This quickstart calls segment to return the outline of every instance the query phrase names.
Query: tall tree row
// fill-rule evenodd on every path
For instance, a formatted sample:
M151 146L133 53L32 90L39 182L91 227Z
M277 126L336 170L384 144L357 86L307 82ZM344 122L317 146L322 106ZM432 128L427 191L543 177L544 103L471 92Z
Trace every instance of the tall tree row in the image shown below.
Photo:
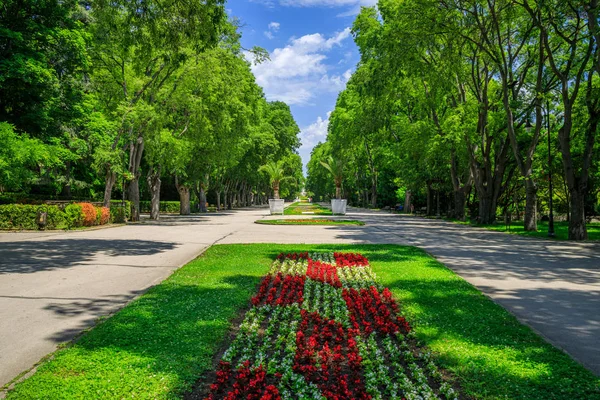
M495 223L498 214L522 213L526 230L536 230L541 208L545 210L549 173L554 173L558 208L569 220L569 238L578 240L587 238L586 218L597 204L598 184L598 157L596 152L600 105L599 81L600 37L598 1L558 0L426 0L408 1L380 0L377 7L363 8L353 24L353 33L362 57L345 91L341 93L330 119L327 143L313 151L313 158L320 159L330 155L346 161L345 185L346 195L355 202L372 205L394 205L401 193L408 208L413 200L425 205L429 215L442 213L464 220L467 212L481 224ZM309 162L308 189L319 194L331 194L331 187L321 185L318 161Z
M0 134L3 145L0 151L0 192L36 193L101 199L107 207L111 200L124 195L132 203L132 220L139 219L141 195L151 202L151 218L158 218L161 190L165 178L175 186L180 198L181 214L190 214L192 202L205 212L208 192L213 192L218 206L242 206L264 201L269 195L268 178L256 172L268 160L283 161L290 175L297 175L296 183L284 189L289 196L302 184L301 167L297 151L299 130L287 105L279 102L267 102L251 71L250 62L262 62L268 54L260 48L242 49L236 20L228 20L222 0L195 2L179 1L138 3L125 0L59 1L8 1L0 5Z

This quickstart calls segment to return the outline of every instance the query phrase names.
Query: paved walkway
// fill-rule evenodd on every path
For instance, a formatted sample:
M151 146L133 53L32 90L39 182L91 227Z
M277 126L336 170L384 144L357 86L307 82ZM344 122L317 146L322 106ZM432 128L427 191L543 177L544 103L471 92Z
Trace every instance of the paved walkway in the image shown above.
M531 239L437 221L362 210L351 210L349 217L364 220L367 226L282 226L253 224L254 220L266 217L266 209L250 209L215 215L165 218L161 221L90 231L47 233L0 233L0 375L1 386L55 349L57 344L71 339L81 330L94 324L95 319L117 309L150 286L164 279L175 269L196 256L213 243L391 243L417 245L425 249L559 347L560 347L600 376L600 244L580 244Z

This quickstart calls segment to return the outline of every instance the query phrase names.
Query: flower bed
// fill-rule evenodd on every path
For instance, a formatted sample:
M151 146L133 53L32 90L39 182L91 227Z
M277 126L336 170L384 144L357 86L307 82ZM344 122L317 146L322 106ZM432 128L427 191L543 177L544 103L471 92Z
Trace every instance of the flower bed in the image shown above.
M444 381L430 354L418 347L408 323L400 314L400 308L389 290L380 286L366 258L359 254L339 253L292 253L279 255L273 263L269 274L264 277L235 338L220 360L214 380L205 393L205 399L454 399L459 396L449 383Z
M355 225L360 226L365 225L364 222L356 220L343 220L337 219L315 218L306 218L302 219L268 219L258 220L254 222L258 224L273 225L321 225L326 226L349 225Z
M293 203L285 209L284 214L287 215L300 215L308 213L318 215L332 215L332 211L330 209L323 207L318 204L314 203Z

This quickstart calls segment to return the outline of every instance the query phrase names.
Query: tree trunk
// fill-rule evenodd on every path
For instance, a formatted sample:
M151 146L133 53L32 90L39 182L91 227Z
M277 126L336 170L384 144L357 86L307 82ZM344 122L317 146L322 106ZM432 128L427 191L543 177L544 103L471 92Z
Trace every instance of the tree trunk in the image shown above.
M161 169L160 166L150 168L147 177L147 181L151 196L150 219L155 220L159 220L160 206L160 193L161 181L160 177L161 173ZM138 196L139 198L139 191Z
M537 231L537 186L531 177L526 179L526 203L524 221L524 227L525 231Z
M463 221L465 220L466 194L466 191L462 189L453 191L454 197L454 218Z
M585 210L585 190L581 190L579 189L575 190L571 189L571 200L570 217L568 231L568 240L587 240L588 237L586 225Z
M280 198L279 195L279 185L277 184L273 186L274 195L274 199L278 199Z
M103 205L105 207L110 208L110 203L112 195L112 190L114 185L116 181L116 173L112 171L111 171L109 167L107 167L105 187Z
M410 190L407 190L405 193L404 212L405 213L409 213L411 208L412 198L412 194Z
M436 198L437 202L436 215L438 217L440 217L440 194L439 190L436 190Z
M132 207L131 214L131 221L139 221L140 217L140 207L139 203L140 199L139 194L139 180L141 176L140 166L144 148L144 141L142 136L138 136L136 140L130 143L130 150L129 171L133 177L129 184L128 193Z
M496 216L497 200L493 195L487 195L483 196L480 196L479 203L479 224L494 224L496 220Z
M222 210L221 209L221 191L215 190L216 199L217 203L216 206L218 211Z
M372 179L372 186L371 191L372 189L371 204L374 209L375 208L377 207L377 180L376 173L375 175Z
M180 199L180 215L191 215L190 188L184 185L180 185L177 189L179 193Z
M205 213L207 212L207 208L206 203L207 203L206 196L206 192L203 186L203 185L200 186L199 197L199 210L201 213Z
M432 214L432 192L431 183L429 182L427 182L427 209L426 214L429 216L433 215Z
M140 206L139 201L140 203L139 188L139 177L135 176L129 183L128 188L128 199L131 204L131 221L140 221Z

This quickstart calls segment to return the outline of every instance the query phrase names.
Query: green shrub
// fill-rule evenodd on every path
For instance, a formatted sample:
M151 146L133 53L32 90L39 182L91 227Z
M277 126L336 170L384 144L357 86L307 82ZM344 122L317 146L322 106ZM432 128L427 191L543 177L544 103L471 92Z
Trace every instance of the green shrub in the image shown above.
M7 204L12 204L17 203L17 199L18 195L14 193L5 193L0 195L0 205Z
M110 218L112 223L122 223L126 222L127 218L126 207L121 206L117 206L111 205L110 212Z
M0 229L37 229L37 225L35 224L35 220L37 213L37 206L11 204L0 206Z
M6 205L0 205L0 229L21 229L34 230L38 229L36 221L38 211L43 211L47 213L47 229L59 229L67 226L66 214L57 206L51 205L38 205L16 204L8 204Z
M111 200L110 204L111 222L122 223L130 219L131 213L131 202L127 200L124 203L125 205L123 206L123 202L120 200Z
M47 212L47 222L46 229L63 229L67 227L66 216L63 210L59 206L47 205L43 205L39 206L33 206L41 210ZM37 225L36 227L33 229L37 229Z
M167 213L179 213L180 209L180 201L161 201L159 207L160 212ZM149 213L151 206L150 207L151 201L140 201L140 213Z
M84 216L82 206L79 204L70 204L65 207L64 211L66 226L69 229L76 227L82 226L83 224Z

